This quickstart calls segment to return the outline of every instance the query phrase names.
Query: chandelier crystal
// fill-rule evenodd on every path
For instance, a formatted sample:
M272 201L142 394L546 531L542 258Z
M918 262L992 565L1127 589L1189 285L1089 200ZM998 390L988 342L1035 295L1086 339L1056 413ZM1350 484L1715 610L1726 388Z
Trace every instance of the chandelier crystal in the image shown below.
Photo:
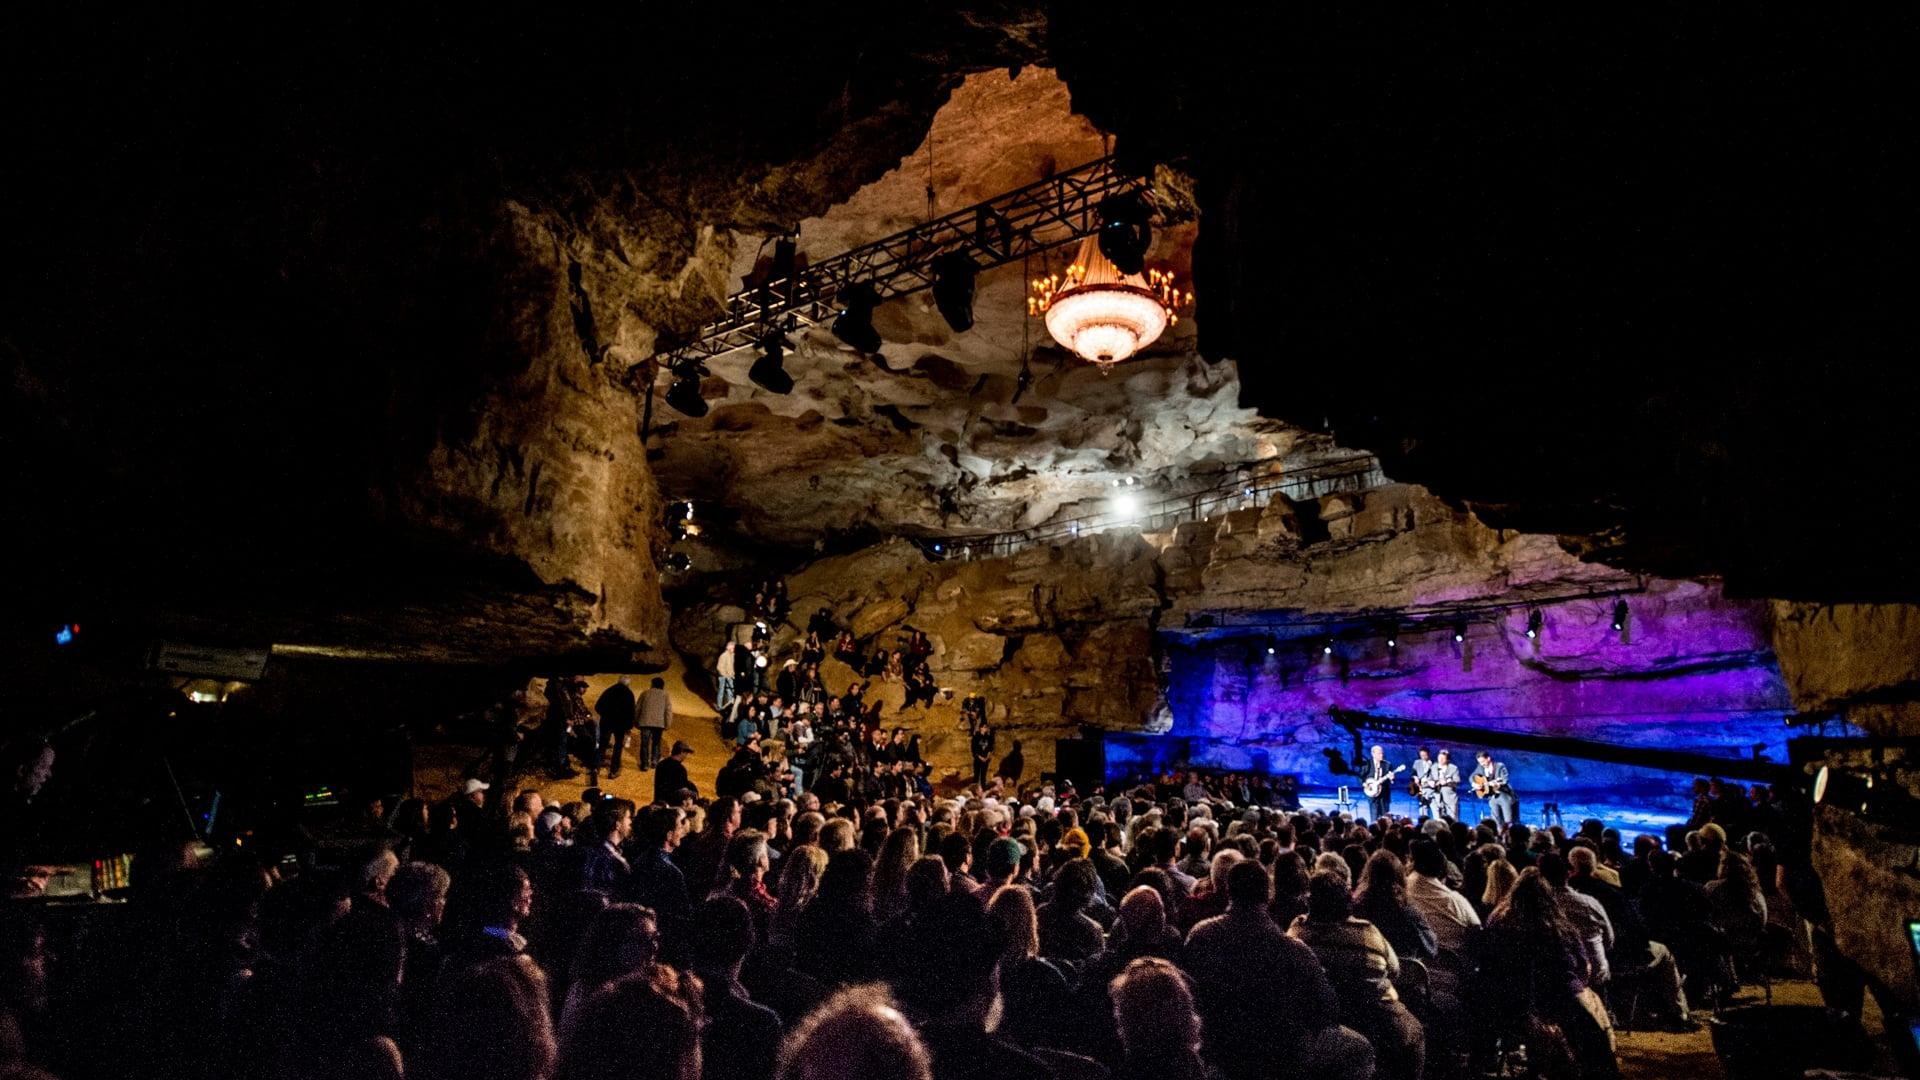
M1095 236L1086 237L1073 264L1062 274L1053 274L1030 281L1029 316L1043 316L1048 332L1062 346L1106 372L1153 342L1169 327L1178 324L1178 310L1192 303L1192 292L1180 292L1172 272L1152 268L1143 274L1124 274L1100 251Z

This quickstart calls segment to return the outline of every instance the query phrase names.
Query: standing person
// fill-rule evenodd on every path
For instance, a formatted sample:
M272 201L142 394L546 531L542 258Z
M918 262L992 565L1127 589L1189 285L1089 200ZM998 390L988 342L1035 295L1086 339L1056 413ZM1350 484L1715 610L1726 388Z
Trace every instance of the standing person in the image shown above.
M568 688L571 678L555 674L547 679L544 692L548 705L540 733L549 761L550 774L556 779L569 779L578 775L569 765L568 735L574 718Z
M1511 787L1507 765L1494 761L1489 751L1483 750L1476 754L1478 765L1472 776L1478 780L1475 785L1477 792L1484 787L1485 797L1488 804L1488 816L1493 819L1500 830L1504 830L1518 820L1517 798Z
M995 736L992 728L988 721L982 718L975 725L970 741L973 782L976 787L984 790L994 747Z
M1432 784L1435 765L1428 747L1420 747L1417 753L1417 759L1412 765L1412 781L1418 808L1417 812L1420 817L1437 817L1437 793Z
M641 771L649 770L659 763L661 755L661 743L665 732L670 728L672 717L671 699L666 690L663 678L656 677L651 680L650 688L641 694L637 703L635 723L639 730L638 760Z
M1458 821L1458 787L1460 780L1459 768L1450 761L1450 751L1442 749L1438 753L1430 781L1433 788L1437 815L1449 822Z
M607 744L611 740L612 748L608 774L610 778L618 778L622 766L625 742L634 725L635 711L635 699L630 687L630 676L620 675L616 682L599 696L594 707L599 717L599 745L602 758L607 758Z
M655 804L677 805L681 791L692 791L697 797L697 790L689 778L685 763L686 758L693 753L693 748L684 741L676 740L672 745L669 755L658 763L654 786L654 800Z
M1019 739L1013 739L1008 753L1003 757L998 770L998 775L1006 780L1008 787L1016 790L1024 772L1024 753Z
M730 640L724 644L715 664L716 686L715 709L725 711L735 698L735 678L737 673L736 658L736 643Z
M1391 813L1392 791L1392 778L1400 770L1387 765L1382 745L1374 745L1371 749L1369 760L1362 770L1362 782L1372 781L1376 783L1376 793L1369 796L1370 817L1374 821L1382 821Z

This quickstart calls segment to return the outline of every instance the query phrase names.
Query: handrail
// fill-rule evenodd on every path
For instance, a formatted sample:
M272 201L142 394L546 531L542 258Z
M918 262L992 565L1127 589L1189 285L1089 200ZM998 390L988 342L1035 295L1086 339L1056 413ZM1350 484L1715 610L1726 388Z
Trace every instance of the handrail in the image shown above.
M1061 542L1122 527L1154 532L1236 510L1267 506L1275 493L1291 498L1312 498L1343 491L1360 491L1390 483L1372 454L1359 454L1290 472L1263 476L1242 476L1193 493L1167 498L1133 512L1111 510L1064 519L1026 529L985 535L922 538L915 541L928 557L936 560L997 558L1038 545ZM1236 471L1243 472L1263 463L1242 463Z

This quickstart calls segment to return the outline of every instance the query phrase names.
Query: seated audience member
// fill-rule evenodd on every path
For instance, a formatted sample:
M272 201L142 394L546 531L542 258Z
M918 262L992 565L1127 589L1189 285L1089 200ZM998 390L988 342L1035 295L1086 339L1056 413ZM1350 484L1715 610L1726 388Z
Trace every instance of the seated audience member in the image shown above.
M754 1001L740 982L740 973L756 936L748 906L734 896L717 895L696 908L692 934L694 969L704 987L705 1026L701 1036L703 1080L761 1080L772 1072L780 1040L781 1023L775 1011Z
M1354 897L1354 915L1374 924L1400 957L1431 962L1438 953L1437 935L1419 908L1409 898L1402 862L1390 851L1382 849L1372 853L1364 867Z
M1270 1059L1299 1060L1307 1055L1312 1035L1338 1024L1338 1003L1333 986L1312 950L1275 924L1268 913L1271 883L1264 868L1252 860L1234 865L1228 876L1228 911L1198 924L1188 936L1184 965L1191 977L1207 1041L1207 1053L1231 1080L1265 1076Z
M562 1044L554 1080L629 1080L640 1071L663 1080L700 1080L702 1073L702 1021L700 980L657 965L651 972L626 976L589 996L570 1035Z
M1485 1035L1505 1034L1535 1050L1545 1060L1556 1058L1583 1077L1617 1077L1610 1038L1604 1025L1605 1010L1585 981L1585 943L1549 884L1536 868L1521 873L1510 892L1492 914L1482 939L1480 976L1471 984L1477 995L1467 1012L1494 1020ZM1556 1055L1541 1025L1552 1025L1564 1042L1565 1055Z
M1352 898L1345 880L1336 871L1316 871L1310 880L1308 914L1295 921L1289 933L1310 947L1321 963L1339 998L1341 1022L1360 1031L1373 1044L1378 1070L1386 1076L1418 1079L1424 1068L1423 1028L1400 1000L1392 981L1400 976L1400 963L1392 947L1373 924L1353 916Z
M1187 978L1170 961L1154 958L1133 959L1113 980L1108 990L1122 1054L1115 1075L1116 1080L1207 1080L1210 1074L1201 1057L1201 1023Z

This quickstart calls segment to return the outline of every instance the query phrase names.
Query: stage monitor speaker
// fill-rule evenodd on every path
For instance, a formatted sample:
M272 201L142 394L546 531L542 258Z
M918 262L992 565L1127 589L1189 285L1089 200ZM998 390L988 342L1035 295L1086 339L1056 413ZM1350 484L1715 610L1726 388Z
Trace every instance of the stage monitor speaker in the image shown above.
M1055 775L1071 780L1079 792L1085 794L1104 784L1106 765L1105 740L1098 734L1089 737L1056 739L1055 744Z

